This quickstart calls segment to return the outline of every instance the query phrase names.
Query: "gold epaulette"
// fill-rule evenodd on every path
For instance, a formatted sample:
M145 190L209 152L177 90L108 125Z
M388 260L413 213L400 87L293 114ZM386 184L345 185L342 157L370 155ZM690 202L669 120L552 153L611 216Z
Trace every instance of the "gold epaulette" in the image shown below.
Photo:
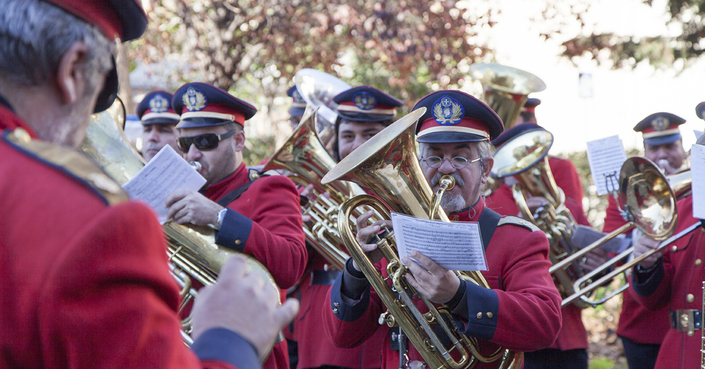
M7 140L20 150L34 157L39 161L58 169L90 189L97 195L101 196L108 205L115 205L129 200L128 196L116 182L106 175L104 171L86 156L76 150L37 140L32 139L27 131L21 128L17 128L11 133L6 135Z
M534 231L541 231L538 227L532 223L522 218L514 216L503 216L498 223L498 227L506 224L510 224L520 226L528 229L533 232Z

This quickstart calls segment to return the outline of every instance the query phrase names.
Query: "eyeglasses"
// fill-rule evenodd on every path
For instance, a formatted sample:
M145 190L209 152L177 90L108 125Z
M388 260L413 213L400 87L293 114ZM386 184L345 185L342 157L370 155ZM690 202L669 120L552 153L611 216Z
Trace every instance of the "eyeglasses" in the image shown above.
M444 161L448 160L455 169L462 169L470 164L482 160L482 156L472 160L465 159L467 158L461 156L457 156L451 159L446 159L436 156L430 156L425 159L421 159L421 161L425 162L428 166L435 169L441 167Z
M230 131L221 135L210 133L187 137L178 137L178 145L180 152L187 153L193 144L198 150L205 151L212 150L218 147L219 141L226 139L233 135L238 131Z

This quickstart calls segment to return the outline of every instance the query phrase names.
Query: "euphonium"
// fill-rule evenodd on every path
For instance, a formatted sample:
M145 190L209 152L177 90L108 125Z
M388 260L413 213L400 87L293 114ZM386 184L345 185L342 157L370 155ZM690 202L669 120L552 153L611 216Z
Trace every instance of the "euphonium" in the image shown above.
M227 259L236 252L215 245L214 231L208 227L189 227L169 221L162 226L167 240L169 261L177 267L172 269L172 273L182 288L182 309L187 299L195 296L195 291L190 286L190 277L205 285L214 284L218 274ZM104 112L93 115L84 140L80 146L80 150L93 159L119 184L123 184L135 175L144 165L142 158L127 142L122 131L120 122L125 116L124 107L118 98L115 104ZM272 277L264 266L251 256L243 255L247 260L247 271L261 274L266 282L276 287ZM191 330L189 316L182 321L184 339L187 343L191 340L187 335Z
M373 191L379 199L369 195L358 196L349 200L341 207L338 219L338 227L347 248L387 308L392 317L385 317L388 324L398 324L431 368L457 369L470 368L479 362L500 362L500 368L512 368L522 364L521 353L498 348L488 355L479 352L477 339L459 333L454 324L446 322L451 313L444 306L437 308L423 296L417 293L405 280L404 276L408 271L401 263L394 250L393 237L387 236L378 244L388 262L387 270L394 287L388 285L357 243L350 227L350 218L354 209L360 205L367 205L389 217L388 207L395 212L407 214L420 218L448 220L447 216L439 206L441 194L434 196L420 168L414 141L415 122L425 113L425 107L414 111L394 123L365 143L343 160L324 177L323 184L340 179L354 182ZM459 277L483 287L490 288L480 272L456 272ZM431 325L438 324L452 343L452 347L446 347ZM423 314L413 303L416 298L422 299L430 312ZM451 181L441 179L443 191L451 186Z
M314 118L316 114L312 108L308 107L299 125L283 145L268 161L263 170L284 169L290 173L289 178L299 185L305 187L309 185L313 187L310 197L311 201L302 206L302 215L307 215L311 217L311 221L303 224L307 242L313 246L336 270L342 270L348 255L345 251L340 249L342 242L336 226L339 206L345 201L355 195L364 194L363 190L354 184L342 181L334 181L325 185L321 184L322 179L336 164L335 160L329 154L316 133Z
M492 173L500 180L512 176L518 179L519 183L512 185L512 191L513 197L524 219L532 222L546 234L550 244L549 257L552 264L556 264L577 250L571 242L577 224L571 212L565 205L565 196L563 192L556 184L548 163L548 152L554 139L550 132L540 129L525 132L505 142L493 155L495 162ZM564 298L574 293L573 287L574 281L586 274L576 261L566 268L558 270L552 275L557 288ZM533 214L526 202L527 198L537 196L545 198L549 203L538 209L537 214ZM575 303L582 308L592 305L586 296Z
M505 130L514 126L516 119L524 105L528 97L529 93L542 91L547 87L541 79L534 75L522 70L498 64L491 63L489 64L479 63L470 65L471 76L482 83L484 90L482 100L499 115L505 126Z

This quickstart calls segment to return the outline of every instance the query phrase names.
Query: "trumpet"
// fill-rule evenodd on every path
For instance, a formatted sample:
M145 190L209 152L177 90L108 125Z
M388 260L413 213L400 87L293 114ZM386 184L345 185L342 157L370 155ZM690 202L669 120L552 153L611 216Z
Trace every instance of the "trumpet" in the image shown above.
M521 365L523 354L499 347L487 356L480 353L477 340L459 333L454 324L445 322L451 315L446 307L436 307L406 282L404 276L408 271L397 256L391 233L377 244L388 261L387 272L394 287L390 287L365 254L355 239L350 226L350 220L353 210L360 205L370 206L389 219L389 208L399 213L409 214L424 219L438 219L449 221L444 211L439 207L440 199L444 191L452 186L453 182L444 178L440 191L434 195L423 174L416 155L414 139L416 122L425 112L425 107L414 111L394 123L365 143L344 159L323 178L323 184L338 180L349 180L374 191L376 197L368 195L353 197L341 206L338 217L338 229L352 257L359 266L391 314L385 318L388 325L398 324L431 368L471 368L479 362L497 362L500 368L514 368ZM490 287L480 272L456 272L459 277L483 287ZM448 348L441 339L430 324L437 323L452 343ZM429 311L424 314L415 305L415 298L421 299Z
M171 272L177 282L182 288L181 295L182 300L180 311L184 308L186 301L196 297L195 291L191 286L191 277L203 285L215 284L219 272L226 260L237 252L216 246L214 230L209 227L186 226L167 221L163 226L168 246L166 251L169 262L174 263L170 267ZM137 173L144 165L144 161L127 141L122 130L122 122L126 116L124 106L118 97L111 108L101 113L93 115L84 140L78 148L85 154L93 159L119 184L125 183ZM247 260L247 271L261 274L266 283L277 287L272 276L264 266L251 256L242 254ZM191 320L190 316L182 319L182 336L186 344L190 344Z
M564 268L571 263L620 234L636 227L643 233L654 240L663 241L671 236L675 230L678 217L676 206L676 198L666 178L654 163L644 157L630 157L622 166L619 177L619 197L624 206L629 222L601 239L587 246L549 269L551 273ZM610 267L631 254L635 248L631 247L581 278L575 281L574 286L575 293L563 300L562 305L566 305L586 294L591 292L642 260L654 254L657 250L647 253L624 264L595 281L585 285L599 273L603 273ZM599 303L603 302L629 287L626 283L619 289L604 297ZM667 240L668 243L674 242L677 238L673 237Z

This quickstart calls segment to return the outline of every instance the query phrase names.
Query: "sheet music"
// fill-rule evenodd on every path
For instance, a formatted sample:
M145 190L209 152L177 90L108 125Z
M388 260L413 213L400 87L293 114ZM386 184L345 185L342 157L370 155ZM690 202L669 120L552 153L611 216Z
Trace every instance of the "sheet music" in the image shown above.
M622 142L617 135L598 140L587 142L587 151L590 168L594 182L597 188L597 195L604 195L613 191L618 191L619 187L618 180L621 167L627 158L623 146Z
M487 270L487 264L478 222L443 222L435 220L418 219L407 215L392 213L392 219L395 237L400 258L405 256L409 257L409 252L414 250L419 252L433 260L445 269L469 271Z
M693 200L693 217L700 219L705 219L705 150L705 146L693 144L691 148L691 163L692 185L691 185Z
M167 197L172 193L178 190L188 190L197 191L206 183L205 179L167 144L131 179L121 186L131 198L145 202L154 210L161 224L166 221L167 210L164 204Z

